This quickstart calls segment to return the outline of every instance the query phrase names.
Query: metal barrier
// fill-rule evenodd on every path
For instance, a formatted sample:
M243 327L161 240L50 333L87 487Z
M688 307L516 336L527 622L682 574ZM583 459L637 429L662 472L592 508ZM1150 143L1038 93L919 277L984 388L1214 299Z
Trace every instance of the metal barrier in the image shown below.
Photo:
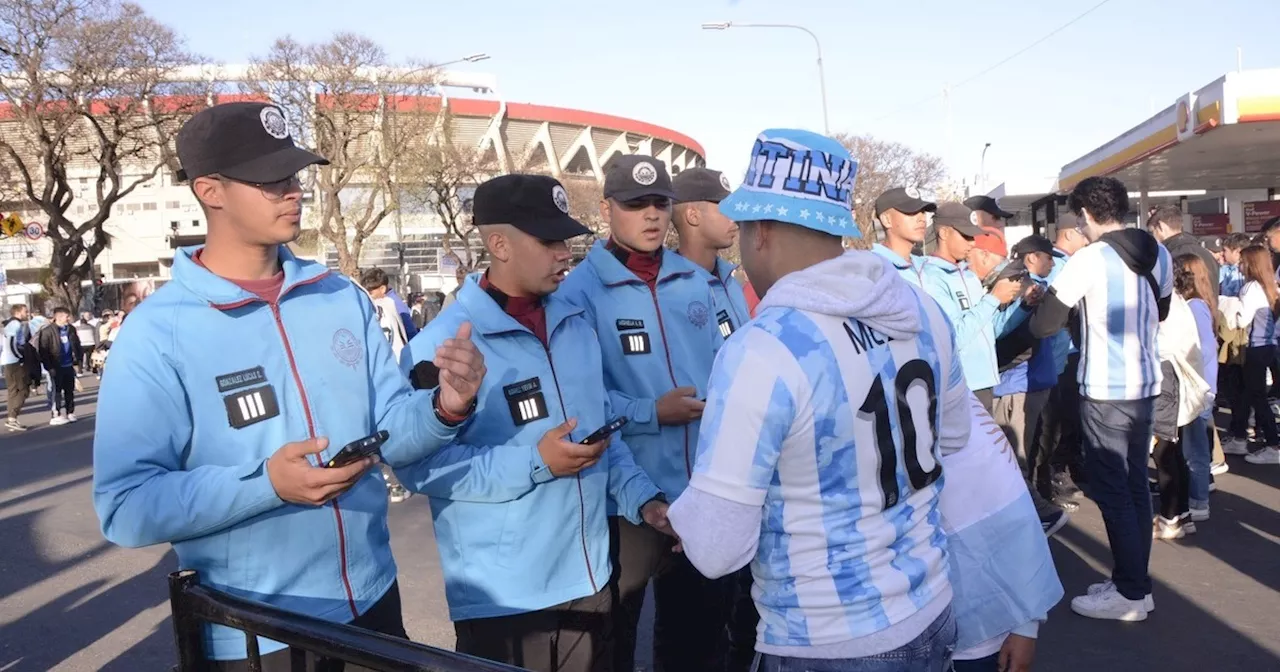
M185 570L169 574L170 597L179 662L175 672L206 672L210 667L204 652L203 623L219 624L245 631L249 672L261 672L261 664L257 635L289 645L292 672L306 671L306 653L343 661L379 672L521 672L518 668L412 642L351 626L293 613L258 602L229 595L201 585L197 571Z

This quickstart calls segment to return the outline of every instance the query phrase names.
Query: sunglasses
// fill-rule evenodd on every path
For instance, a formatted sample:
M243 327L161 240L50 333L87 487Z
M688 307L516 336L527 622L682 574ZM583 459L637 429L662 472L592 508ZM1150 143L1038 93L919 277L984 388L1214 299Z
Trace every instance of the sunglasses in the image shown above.
M257 188L267 200L275 202L281 201L292 192L301 190L301 180L296 174L282 180L267 183L243 181L220 175L216 177L221 181L237 183Z

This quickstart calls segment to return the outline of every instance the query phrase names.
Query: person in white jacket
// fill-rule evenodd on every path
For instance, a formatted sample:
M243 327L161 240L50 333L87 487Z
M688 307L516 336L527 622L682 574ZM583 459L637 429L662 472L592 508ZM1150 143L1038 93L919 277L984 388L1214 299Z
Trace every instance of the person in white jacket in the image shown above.
M1177 291L1172 295L1168 317L1159 325L1157 344L1163 377L1161 393L1156 402L1153 457L1157 467L1160 506L1154 525L1153 537L1159 539L1176 539L1195 531L1194 522L1189 520L1190 471L1186 456L1207 438L1201 414L1211 402L1210 388L1205 378L1199 335L1194 315L1185 299Z
M1245 283L1241 291L1239 304L1230 318L1250 331L1243 369L1245 387L1233 404L1230 431L1232 438L1222 446L1225 453L1231 455L1245 455L1248 462L1260 464L1280 464L1280 435L1268 403L1266 374L1276 355L1276 313L1280 303L1280 295L1269 251L1261 246L1253 245L1242 250L1240 267ZM1255 416L1256 428L1264 447L1253 455L1248 453L1246 437L1251 413Z

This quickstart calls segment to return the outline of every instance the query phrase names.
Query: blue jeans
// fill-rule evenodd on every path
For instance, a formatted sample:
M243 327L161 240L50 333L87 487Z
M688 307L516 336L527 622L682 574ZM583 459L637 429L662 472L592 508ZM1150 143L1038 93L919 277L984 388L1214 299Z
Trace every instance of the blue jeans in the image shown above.
M759 653L754 670L758 672L944 672L951 669L951 657L954 651L957 635L955 619L950 606L920 635L902 647L876 655L851 659L827 659L782 657Z
M1212 424L1205 416L1201 416L1182 430L1182 447L1190 470L1189 503L1191 509L1204 509L1208 507L1212 444L1211 440Z
M1149 451L1152 445L1154 397L1142 400L1098 401L1086 398L1081 399L1081 424L1084 441L1084 465L1088 478L1087 494L1095 501L1103 517L1113 558L1112 582L1123 596L1131 600L1141 600L1151 592L1151 580L1148 571L1152 539L1152 510L1147 468Z

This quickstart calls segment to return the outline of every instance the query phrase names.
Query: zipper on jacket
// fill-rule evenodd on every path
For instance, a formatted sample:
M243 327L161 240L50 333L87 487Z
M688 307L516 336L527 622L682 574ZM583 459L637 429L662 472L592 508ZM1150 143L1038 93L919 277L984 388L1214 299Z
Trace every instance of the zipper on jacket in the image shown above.
M288 362L300 395L310 439L317 438L307 395L293 353L289 339L283 323L278 301L269 304L277 327L281 336ZM329 502L332 506L337 526L340 561L340 572L343 586L353 618L359 617L348 575L343 521L339 505L336 498ZM318 457L314 466L320 466Z
M666 334L661 310L657 295L656 284L649 287L654 305L668 369L674 389L679 386L676 380L670 354L670 348ZM692 474L689 446L689 431L688 422L683 425L684 435L684 458L687 477L691 478ZM655 406L655 415L657 411Z
M956 264L958 274L962 282L966 295L968 295L974 306L976 306L977 301L974 301L967 284L964 274L965 269L960 267L959 263ZM988 336L988 332L994 333L992 328L982 331L982 336L989 350L994 350L994 345L992 341ZM999 383L999 372L997 367L996 381L992 388ZM983 296L978 299L983 298L987 295L985 291Z
M575 475L579 497L580 509L580 539L589 580L593 590L593 595L600 591L594 579L594 573L590 559L585 530L585 500L580 473ZM567 415L563 398L548 343L542 343L553 378L563 418L567 421ZM546 336L550 341L550 333Z

